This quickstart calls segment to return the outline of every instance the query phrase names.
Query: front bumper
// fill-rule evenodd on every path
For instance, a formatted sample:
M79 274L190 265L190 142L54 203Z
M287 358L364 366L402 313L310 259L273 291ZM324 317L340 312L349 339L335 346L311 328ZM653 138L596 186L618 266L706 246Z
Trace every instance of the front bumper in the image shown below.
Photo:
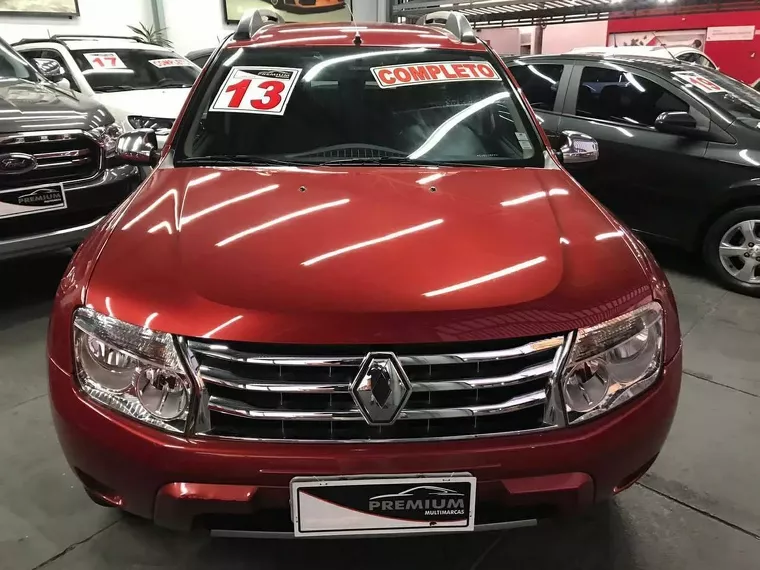
M81 397L69 374L49 360L50 392L55 424L66 458L92 495L168 528L245 529L253 532L275 530L288 532L289 484L294 476L317 476L470 472L478 479L476 525L491 523L518 526L528 520L577 511L606 499L630 485L644 473L660 452L675 414L681 379L681 352L664 368L661 379L651 390L617 410L584 425L525 435L432 443L316 444L249 442L217 439L188 439L163 433L115 414Z
M69 210L29 215L13 219L13 223L23 222L24 226L0 237L0 260L57 250L80 244L106 214L117 207L137 186L141 178L137 169L131 166L119 166L105 170L99 175L91 180L63 184L70 206ZM28 226L39 228L29 232Z

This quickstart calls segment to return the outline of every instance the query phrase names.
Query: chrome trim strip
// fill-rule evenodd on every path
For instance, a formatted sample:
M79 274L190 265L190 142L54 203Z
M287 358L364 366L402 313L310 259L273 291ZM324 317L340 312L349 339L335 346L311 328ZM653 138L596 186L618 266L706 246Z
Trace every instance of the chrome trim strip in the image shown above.
M84 135L84 131L79 129L71 129L69 130L26 132L9 134L0 138L0 144L14 145L15 144L24 144L31 141L26 139L39 139L45 136L47 140L35 140L30 142L58 142L62 140L70 140L76 138L77 136Z
M354 408L345 410L325 411L304 411L270 410L258 409L246 403L211 395L209 399L209 410L231 415L255 419L286 421L364 421L364 417L358 409ZM542 404L546 401L546 394L543 389L512 398L503 403L486 405L449 408L411 409L404 409L399 416L398 421L408 420L461 418L503 414Z
M92 159L89 157L84 157L80 158L73 158L70 160L51 163L38 164L34 170L40 170L54 168L60 168L72 166L76 166L92 162Z
M199 370L204 381L229 388L259 392L292 393L349 393L351 384L338 382L334 383L326 382L319 383L275 382L261 381L241 377L221 369L202 365ZM552 374L555 365L553 360L545 363L526 368L514 374L494 377L449 380L427 381L412 381L413 392L431 392L499 388L531 381Z
M213 342L208 343L192 340L188 342L190 349L195 352L223 360L251 364L279 366L360 366L365 356L305 357L282 356L248 353L231 349L226 344ZM559 336L508 349L482 352L413 356L397 355L402 366L468 363L503 360L523 356L556 348L562 345L565 337Z
M210 529L210 536L221 538L246 538L295 539L294 532L272 531L254 531L227 529ZM398 533L372 534L373 533L332 537L323 536L319 537L299 537L299 540L361 539L370 537L421 536L452 534L466 534L466 532L451 530L424 532L409 533L401 529ZM536 526L538 522L537 518L520 520L474 525L474 532L489 532Z
M37 234L1 241L0 242L0 247L9 244L21 243L27 241L33 241L47 238L64 236L67 234L71 234L92 229L102 221L103 217L102 217L90 223L74 227L62 229L42 234Z
M32 154L38 160L44 160L60 158L67 158L85 156L90 154L90 149L86 148L82 149L76 149L72 150Z

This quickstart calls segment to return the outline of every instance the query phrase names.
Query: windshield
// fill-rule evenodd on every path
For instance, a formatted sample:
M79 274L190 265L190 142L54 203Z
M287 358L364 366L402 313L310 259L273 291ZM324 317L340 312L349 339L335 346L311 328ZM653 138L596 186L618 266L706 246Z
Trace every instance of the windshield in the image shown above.
M698 99L705 98L720 110L728 113L734 118L757 127L760 120L760 93L739 81L719 72L704 68L694 71L677 71L672 73L677 82L682 83L682 87L687 90Z
M0 39L0 78L18 78L36 82L38 81L38 77L28 63L22 57L3 41Z
M201 71L189 61L172 52L144 49L103 49L101 50L71 50L72 55L94 92L105 92L182 87L191 87Z
M369 48L360 46L325 48L229 48L222 64L216 65L197 92L178 133L176 164L191 164L237 161L324 164L368 163L375 164L449 163L502 166L543 166L542 144L524 109L516 101L516 94L496 62L487 54L419 48Z

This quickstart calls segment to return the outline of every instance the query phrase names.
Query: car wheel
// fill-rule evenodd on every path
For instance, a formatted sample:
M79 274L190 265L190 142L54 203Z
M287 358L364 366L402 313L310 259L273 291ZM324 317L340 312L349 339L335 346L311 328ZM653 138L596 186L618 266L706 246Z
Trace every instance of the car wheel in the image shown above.
M728 289L751 296L760 297L760 206L749 206L733 210L725 214L715 221L708 231L704 241L703 252L704 259L717 279Z

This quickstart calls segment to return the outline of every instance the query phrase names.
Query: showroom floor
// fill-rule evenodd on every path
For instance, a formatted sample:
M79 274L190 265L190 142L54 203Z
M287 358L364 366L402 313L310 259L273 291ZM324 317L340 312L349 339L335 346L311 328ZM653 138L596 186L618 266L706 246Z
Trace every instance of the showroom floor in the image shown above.
M421 569L634 569L758 569L760 550L760 301L724 291L707 281L681 253L657 252L667 269L678 300L685 343L685 375L679 411L667 445L648 475L613 503L581 518L506 533L420 539L301 542L223 540L161 531L144 522L91 504L67 467L56 441L48 408L44 350L47 316L55 288L68 260L66 253L0 264L0 569L89 569L292 568Z

